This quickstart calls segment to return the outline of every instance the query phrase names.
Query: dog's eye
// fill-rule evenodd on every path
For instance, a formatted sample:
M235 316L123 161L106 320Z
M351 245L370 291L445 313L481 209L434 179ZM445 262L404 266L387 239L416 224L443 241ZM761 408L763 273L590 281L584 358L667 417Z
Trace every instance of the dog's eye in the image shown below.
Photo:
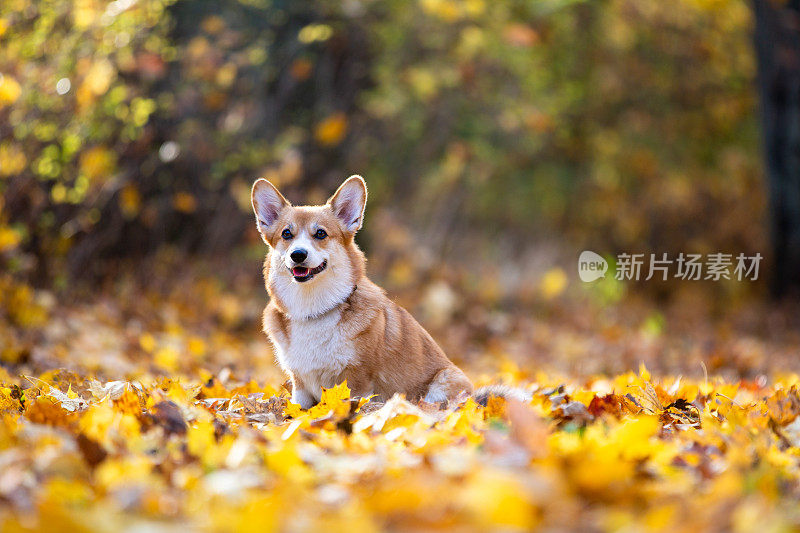
M314 235L315 238L321 240L327 237L327 235L326 231L322 229L318 229Z
M284 229L282 233L282 238L287 240L292 238L294 236L293 235L289 229Z

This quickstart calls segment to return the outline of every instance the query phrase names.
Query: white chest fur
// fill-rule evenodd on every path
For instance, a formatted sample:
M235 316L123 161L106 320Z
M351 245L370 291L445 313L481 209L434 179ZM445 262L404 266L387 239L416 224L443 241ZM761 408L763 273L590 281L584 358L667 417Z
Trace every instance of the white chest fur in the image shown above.
M355 354L353 341L346 337L339 326L340 313L337 309L319 317L303 320L291 319L288 342L276 343L276 355L281 366L299 379L303 385L303 391L294 391L295 401L302 400L302 395L310 395L316 403L321 397L321 387L329 388L335 385L338 377L345 368L354 360Z

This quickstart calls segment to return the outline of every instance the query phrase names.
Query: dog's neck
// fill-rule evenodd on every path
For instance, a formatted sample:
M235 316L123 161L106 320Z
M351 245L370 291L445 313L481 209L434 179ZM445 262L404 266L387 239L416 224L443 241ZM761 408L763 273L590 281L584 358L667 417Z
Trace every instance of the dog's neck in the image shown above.
M280 278L271 280L270 287L270 292L279 308L292 320L312 320L323 316L339 308L349 300L357 289L357 284L351 280L347 280L343 283L334 280L325 280L325 277L308 283L298 283L281 275ZM327 281L336 281L332 283Z

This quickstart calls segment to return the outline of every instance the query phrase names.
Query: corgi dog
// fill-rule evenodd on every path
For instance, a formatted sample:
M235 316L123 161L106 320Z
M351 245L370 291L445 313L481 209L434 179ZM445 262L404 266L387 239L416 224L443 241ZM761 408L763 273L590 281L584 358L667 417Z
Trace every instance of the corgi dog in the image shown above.
M252 187L251 199L259 233L269 248L263 268L264 279L270 300L263 314L263 327L273 345L278 362L291 379L293 402L307 409L320 401L322 387L329 388L346 380L354 396L366 397L374 394L382 402L399 392L409 400L440 404L451 401L463 392L473 393L473 385L464 373L452 363L426 330L404 309L389 299L384 291L366 276L364 255L353 239L362 226L367 197L367 186L360 176L355 175L345 180L323 206L292 206L268 180L258 179Z

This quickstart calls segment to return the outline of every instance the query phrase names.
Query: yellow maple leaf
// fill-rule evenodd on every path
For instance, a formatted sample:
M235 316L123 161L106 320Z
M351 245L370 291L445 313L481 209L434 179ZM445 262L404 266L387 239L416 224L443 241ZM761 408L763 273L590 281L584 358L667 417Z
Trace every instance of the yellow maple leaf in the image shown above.
M20 232L12 228L5 226L0 226L0 252L4 252L16 248L22 240Z
M303 415L305 412L300 404L293 403L290 401L288 401L286 406L284 409L283 413L285 417L297 418Z
M343 139L347 131L348 123L346 115L340 112L332 115L324 119L315 127L314 136L318 143L324 146L334 146L339 144Z
M178 211L184 213L191 213L195 211L197 207L197 199L190 193L182 191L174 194L173 199L173 207Z
M99 486L108 489L114 489L120 487L134 485L152 486L160 484L160 479L153 474L153 463L144 455L131 455L117 458L110 458L99 465L94 477Z
M142 202L141 195L135 185L131 185L129 184L122 188L119 197L119 204L121 212L126 219L132 219L136 217L140 211Z
M12 176L18 174L24 170L27 162L27 159L22 149L18 144L7 142L0 144L0 176Z
M101 146L97 146L87 150L81 154L79 164L81 172L87 176L92 181L96 181L105 178L110 178L116 169L117 162L116 157L112 151L105 147Z
M529 530L537 523L537 509L525 498L525 490L511 473L504 473L488 470L478 472L470 478L459 495L459 500L467 509L481 527L488 530L509 529Z
M132 414L115 409L113 402L109 399L105 401L90 405L84 414L80 417L78 424L80 431L88 437L110 449L118 445L127 445L140 436L140 426L136 417Z
M165 346L156 351L153 357L153 362L160 367L172 371L177 369L180 357L180 355L177 350L169 346Z
M141 413L141 406L138 394L130 386L126 386L125 392L118 398L114 402L114 407L119 411L126 414L137 416Z
M84 80L85 87L95 95L104 95L109 88L112 81L116 74L114 67L109 61L104 59L93 63L88 72Z
M6 74L7 75L0 75L0 109L9 104L13 104L19 97L22 91L18 82L12 77Z
M16 412L20 408L20 404L11 396L12 389L7 387L0 387L0 413L5 412Z
M293 403L289 401L284 409L284 416L295 418L306 416L312 420L326 416L331 413L336 417L343 417L348 415L350 411L350 392L346 380L340 384L328 389L323 388L320 401L315 405L307 410L303 410L301 406Z
M566 273L560 268L554 268L547 271L542 278L540 284L540 289L542 294L545 299L550 300L555 298L562 294L568 284L568 279Z
M311 481L314 477L313 474L302 460L297 450L294 441L285 443L276 450L267 451L264 456L265 461L269 469L281 476L285 477L294 481L303 483Z

